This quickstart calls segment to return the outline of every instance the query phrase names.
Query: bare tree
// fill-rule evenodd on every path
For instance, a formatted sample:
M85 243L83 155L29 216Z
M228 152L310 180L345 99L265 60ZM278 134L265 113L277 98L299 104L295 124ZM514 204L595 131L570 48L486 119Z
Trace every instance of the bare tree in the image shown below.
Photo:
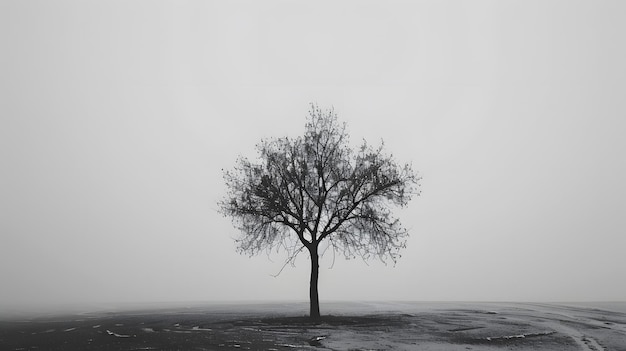
M345 123L340 124L333 110L323 111L312 103L303 137L262 140L257 146L258 156L257 163L240 156L233 170L224 171L224 178L229 191L227 197L219 203L222 213L232 218L234 224L243 234L237 241L239 252L253 255L262 251L283 248L289 255L285 264L290 263L304 248L308 251L311 261L310 290L310 318L320 318L318 290L320 243L328 243L323 247L342 252L348 258L359 256L365 259L376 256L385 262L389 259L395 263L400 249L405 247L408 232L390 212L388 205L405 206L413 195L419 195L419 179L408 164L401 166L396 164L391 155L383 154L383 145L373 148L364 141L356 151L350 147Z

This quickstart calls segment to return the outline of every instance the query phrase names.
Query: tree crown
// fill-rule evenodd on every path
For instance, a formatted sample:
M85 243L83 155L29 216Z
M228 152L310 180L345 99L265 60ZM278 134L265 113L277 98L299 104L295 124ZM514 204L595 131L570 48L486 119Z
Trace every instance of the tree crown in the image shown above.
M333 110L323 111L312 103L305 127L304 137L264 139L257 145L258 159L255 163L244 157L238 158L235 169L224 171L224 177L229 193L219 204L222 213L232 218L234 224L243 234L237 241L239 251L253 255L263 250L283 247L293 257L304 248L317 255L319 242L326 240L332 249L340 251L348 258L359 256L365 259L375 256L384 261L390 259L395 262L401 248L405 247L408 232L392 214L388 205L405 206L413 195L419 195L419 179L409 164L397 165L392 156L383 152L383 144L375 148L364 141L356 151L351 148L345 122L340 124Z

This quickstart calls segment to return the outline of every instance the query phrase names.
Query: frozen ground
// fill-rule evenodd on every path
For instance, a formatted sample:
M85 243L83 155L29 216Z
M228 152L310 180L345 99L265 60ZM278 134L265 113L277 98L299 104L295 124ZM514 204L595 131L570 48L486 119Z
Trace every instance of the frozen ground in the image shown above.
M369 303L322 303L322 313L326 316L318 323L311 323L306 317L307 303L265 304L211 304L195 307L126 311L96 312L62 316L44 316L0 321L0 350L269 350L529 350L581 350L585 351L626 350L626 312L623 304L568 304L486 303Z

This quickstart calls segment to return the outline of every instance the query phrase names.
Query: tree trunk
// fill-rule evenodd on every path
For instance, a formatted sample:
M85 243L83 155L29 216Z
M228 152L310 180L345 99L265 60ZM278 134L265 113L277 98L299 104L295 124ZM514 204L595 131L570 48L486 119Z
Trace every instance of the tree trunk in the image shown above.
M310 319L320 319L319 301L318 288L319 264L319 259L317 251L317 247L313 247L315 248L310 249L311 263L310 289Z

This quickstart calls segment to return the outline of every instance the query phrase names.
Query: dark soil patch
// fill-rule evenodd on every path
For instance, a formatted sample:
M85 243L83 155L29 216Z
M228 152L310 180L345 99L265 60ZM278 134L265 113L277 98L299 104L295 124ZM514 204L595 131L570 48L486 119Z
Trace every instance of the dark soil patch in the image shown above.
M333 326L368 327L375 326L397 326L407 323L403 319L401 315L377 315L355 316L341 316L327 315L317 319L312 319L306 316L265 318L260 320L261 324L272 326L316 327ZM245 321L240 322L245 324Z

